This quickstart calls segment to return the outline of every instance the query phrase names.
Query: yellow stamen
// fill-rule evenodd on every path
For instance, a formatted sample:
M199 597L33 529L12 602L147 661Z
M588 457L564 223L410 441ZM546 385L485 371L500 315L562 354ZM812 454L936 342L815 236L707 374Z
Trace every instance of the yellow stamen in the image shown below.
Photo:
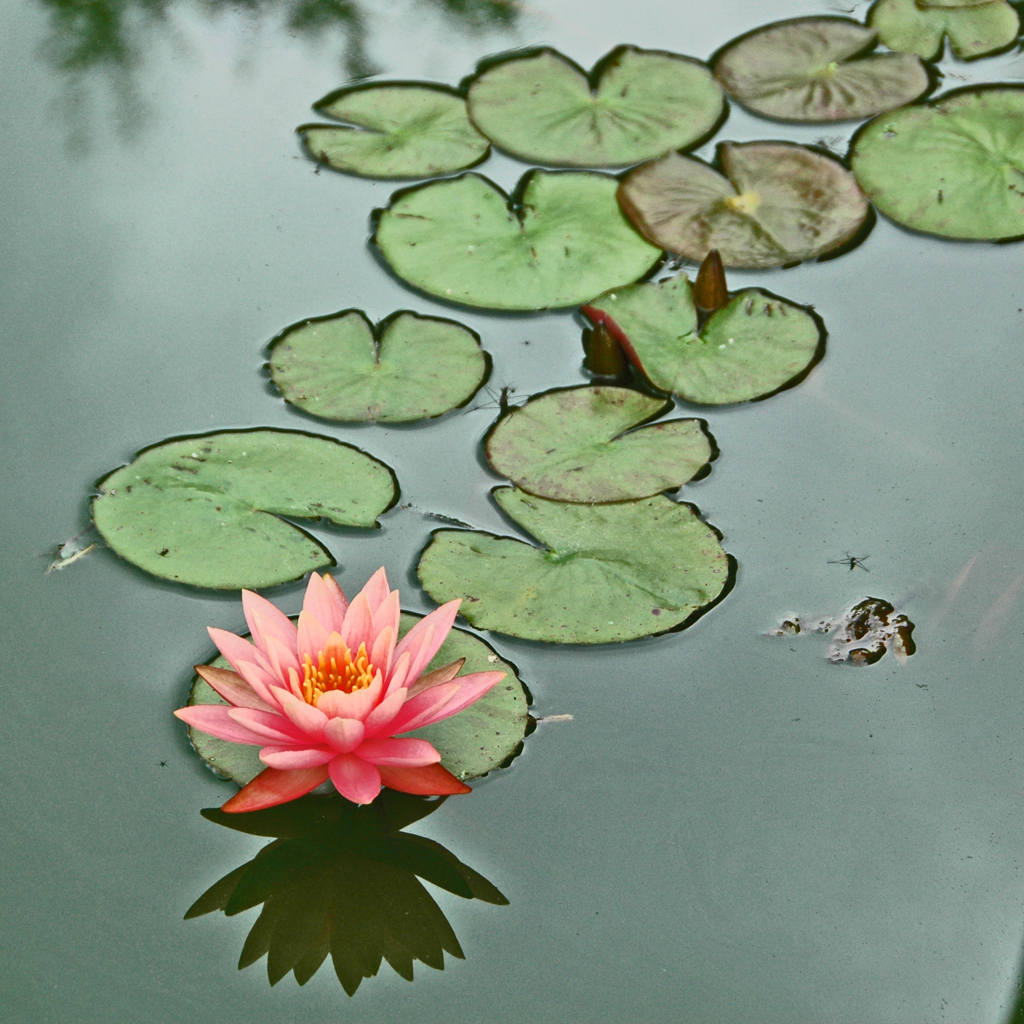
M318 665L314 666L308 653L305 658L302 691L305 702L316 707L320 698L326 692L337 690L349 693L366 688L371 684L377 672L370 662L365 643L361 643L354 659L348 647L341 643L331 643L317 655Z
M762 196L758 193L753 191L743 193L733 197L729 197L725 199L725 205L734 211L741 214L752 214L762 202Z

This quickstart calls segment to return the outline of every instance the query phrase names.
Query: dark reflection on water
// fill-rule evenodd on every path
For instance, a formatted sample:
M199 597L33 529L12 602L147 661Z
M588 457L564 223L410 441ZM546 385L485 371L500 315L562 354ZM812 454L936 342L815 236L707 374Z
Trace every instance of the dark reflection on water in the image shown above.
M460 943L446 918L419 878L459 896L505 906L509 902L492 884L435 841L400 830L436 811L445 799L429 799L385 790L373 804L360 808L336 795L311 795L279 807L243 814L227 814L216 808L201 811L205 818L236 831L276 838L252 859L216 882L187 910L186 920L222 909L228 917L262 904L263 908L245 940L238 967L245 968L266 955L269 980L273 986L291 970L300 986L310 979L330 954L339 981L351 997L364 979L376 975L384 958L403 978L413 981L414 960L443 971L445 953L464 959Z
M382 73L367 51L373 10L368 0L198 0L194 4L184 0L36 0L49 13L50 32L41 52L49 64L65 77L68 89L64 101L65 115L72 126L69 142L72 150L88 149L87 129L82 120L87 107L86 82L99 77L108 85L114 102L116 127L122 136L133 136L148 114L135 78L148 48L163 37L174 38L173 15L187 9L198 9L211 19L223 13L242 13L258 19L279 19L289 32L317 44L333 36L340 36L340 61L343 74L352 81ZM466 34L513 29L520 14L516 0L418 0L421 6L436 13L451 30Z

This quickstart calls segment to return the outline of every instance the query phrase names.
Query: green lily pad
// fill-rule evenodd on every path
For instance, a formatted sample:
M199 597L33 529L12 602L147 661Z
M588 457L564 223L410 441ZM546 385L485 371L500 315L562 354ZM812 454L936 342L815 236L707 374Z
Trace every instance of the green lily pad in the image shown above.
M806 122L826 122L862 119L912 101L926 93L931 85L928 73L918 57L904 53L870 54L877 41L877 32L847 18L809 17L778 22L758 29L726 45L712 61L713 71L730 96L755 113L776 119Z
M576 305L610 287L639 279L661 258L661 251L647 242L625 218L616 200L617 179L599 173L528 171L511 199L490 181L474 173L397 192L387 209L376 212L375 242L386 261L400 277L426 293L465 305L502 310L531 310Z
M405 422L438 416L468 401L486 380L490 369L489 357L481 350L479 337L466 327L449 320L422 316L406 311L393 314L374 328L361 310L347 310L335 315L307 320L286 329L270 345L270 375L286 401L307 412L326 419L345 422Z
M489 671L506 671L506 677L476 702L452 717L407 734L430 741L441 756L441 764L458 778L465 780L479 777L498 767L512 755L524 738L528 717L528 700L514 666L500 658L486 642L462 630L453 629L424 672L429 672L462 658L466 659L461 674ZM231 742L211 736L190 726L188 731L192 745L201 758L219 775L245 785L266 767L259 758L259 747ZM197 674L193 679L188 704L228 704ZM402 612L400 637L406 634L422 616ZM219 668L231 668L226 659L220 656L208 663Z
M470 123L463 95L445 87L408 82L362 85L333 92L313 106L320 113L346 125L308 124L297 129L311 157L341 172L374 178L399 179L435 177L470 167L486 159L491 145Z
M965 90L948 94L933 103L909 107L881 115L859 130L851 146L851 164L861 186L883 214L914 230L959 239L996 240L1024 236L1024 87L998 87Z
M716 405L749 401L766 397L800 380L824 352L825 330L819 319L809 310L757 289L746 289L733 296L725 307L715 311L699 331L690 282L685 273L664 281L635 285L599 296L581 310L595 323L605 323L623 347L630 359L655 387L698 404Z
M344 526L375 527L377 517L397 500L396 480L387 466L354 447L326 438L288 431L256 430L218 433L169 441L141 451L132 463L104 477L92 502L93 522L107 544L125 559L158 577L214 589L262 588L298 578L310 571L335 564L329 552L303 530L276 517L322 518Z
M469 87L467 101L472 122L501 149L523 160L557 166L586 167L623 167L694 145L711 132L722 118L724 103L721 90L704 63L678 54L620 46L599 61L589 76L573 62L549 47L513 56L485 66Z
M673 154L629 172L619 189L619 200L625 211L645 236L666 249L699 262L713 249L718 249L725 266L764 269L822 256L852 242L865 225L870 207L851 173L836 160L794 143L720 143L716 156L723 173L695 158Z
M730 579L729 561L714 531L691 508L660 495L642 500L600 505L574 504L544 499L504 486L492 493L506 515L544 546L469 530L438 530L421 556L417 571L424 587L437 602L462 597L461 613L473 626L531 640L570 644L591 644L623 641L666 631L684 624L723 593Z
M878 0L870 10L867 19L869 26L877 30L883 44L893 50L916 54L926 60L938 59L942 54L944 38L948 38L954 53L962 59L976 58L1007 48L1016 40L1020 28L1018 12L1005 0Z
M676 490L707 465L712 456L712 445L699 419L647 422L671 409L673 405L631 389L612 387L580 387L556 390L532 398L524 405L511 409L497 423L485 440L486 455L493 468L527 492L560 501L599 503L646 497L668 490Z

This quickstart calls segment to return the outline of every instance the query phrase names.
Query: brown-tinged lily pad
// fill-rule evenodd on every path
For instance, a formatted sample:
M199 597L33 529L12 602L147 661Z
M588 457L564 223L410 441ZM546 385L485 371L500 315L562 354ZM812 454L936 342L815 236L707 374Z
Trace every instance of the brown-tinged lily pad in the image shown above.
M338 171L372 178L401 179L434 177L470 167L487 158L490 143L471 125L463 95L445 87L412 82L392 82L352 87L333 92L313 106L314 110L344 125L307 124L297 129L312 157Z
M1013 44L1020 30L1019 14L1006 0L889 0L878 0L868 14L868 25L878 31L881 41L892 50L916 54L926 60L938 59L942 54L944 40L948 39L955 55L962 59L973 59L1002 50Z
M547 47L487 63L470 85L467 100L473 123L501 149L523 160L555 166L588 167L617 167L635 164L676 149L687 148L706 136L721 118L724 102L720 88L703 62L673 53L620 46L598 62L589 76L571 60Z
M802 145L780 142L725 143L718 146L717 162L722 172L698 159L674 153L629 172L619 188L619 201L631 220L647 238L671 252L700 262L711 249L718 249L726 267L769 268L823 256L852 242L864 227L871 209L852 174L837 160Z
M877 32L847 18L811 17L784 21L759 28L726 45L713 60L712 69L730 97L762 116L791 121L826 122L861 119L912 101L929 91L930 76L918 57L904 53L871 53L878 40Z
M631 389L612 387L581 387L551 391L533 398L503 415L485 440L486 455L493 468L530 493L561 501L596 503L640 498L679 488L707 465L714 451L699 419L649 421L671 409L673 405Z
M270 375L287 402L315 416L342 422L407 422L438 416L469 401L486 379L490 364L476 333L453 321L403 311L391 315L374 328L361 310L347 310L331 316L307 320L286 329L270 344Z

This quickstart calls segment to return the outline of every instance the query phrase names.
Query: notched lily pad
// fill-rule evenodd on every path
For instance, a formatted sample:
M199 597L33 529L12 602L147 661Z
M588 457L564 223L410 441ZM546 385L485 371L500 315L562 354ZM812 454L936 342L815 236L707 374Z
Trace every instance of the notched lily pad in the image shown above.
M333 315L307 320L286 329L270 344L270 376L287 402L315 416L342 422L405 422L438 416L469 401L490 373L490 357L481 350L478 334L453 321L402 311L391 315L374 328L361 310L347 310Z
M388 209L375 211L376 230L373 241L396 274L423 292L457 303L490 309L531 310L575 305L610 287L635 281L646 274L661 257L661 250L647 242L627 220L616 201L617 179L599 173L528 171L511 199L491 181L473 173L396 192Z
M713 249L718 249L725 266L764 269L815 258L851 244L865 227L871 209L852 174L837 160L800 145L780 142L725 143L718 145L717 162L722 172L698 159L674 153L629 172L619 188L619 201L643 235L669 251L699 262Z
M757 114L776 119L806 122L826 122L862 119L917 99L929 90L932 80L918 57L904 53L870 54L877 41L877 32L847 18L811 17L783 21L757 29L726 45L712 60L713 71L729 95Z
M948 38L953 51L960 59L972 59L1002 50L1014 44L1020 29L1018 12L1005 0L880 0L868 11L868 25L878 31L882 43L893 50L916 54L927 61L941 58L944 38Z
M313 106L318 112L345 125L307 124L297 129L311 157L341 172L373 178L400 179L436 177L473 166L487 158L490 144L470 123L463 95L445 87L412 82L394 82L358 86L335 91Z
M154 575L177 582L217 589L263 588L297 578L310 571L335 564L329 552L302 530L278 517L321 518L343 526L375 527L377 517L397 500L397 482L387 466L358 449L328 438L288 431L254 430L218 433L168 441L141 451L132 463L104 477L92 502L93 522L108 545L122 557Z
M466 659L461 674L489 671L505 671L507 676L476 702L452 717L407 734L430 741L441 755L441 764L458 778L465 780L479 777L498 767L515 753L524 738L528 719L528 701L514 665L500 658L486 642L462 630L453 629L424 672L429 672L462 658ZM189 726L190 742L198 754L216 774L245 785L266 767L259 758L259 747L231 742L211 736ZM187 705L228 703L197 675L193 680ZM405 635L422 616L402 612L399 637ZM209 663L217 668L230 668L225 658L219 656Z
M512 55L483 65L469 87L467 101L471 117L478 128L503 150L523 160L555 166L586 167L623 167L656 157L672 150L691 147L710 134L722 118L724 105L721 90L705 64L697 60L672 53L620 46L600 60L589 76L575 63L549 47Z
M463 598L460 613L474 626L530 640L569 644L595 644L630 640L683 626L723 595L731 579L729 559L721 547L717 533L690 508L661 495L637 501L595 505L550 501L510 487L497 487L492 496L511 520L537 539L541 546L477 531L437 530L420 559L417 572L425 589L437 602Z
M801 380L824 352L826 332L819 318L809 310L757 289L746 289L732 296L726 306L713 313L700 329L689 280L684 273L663 281L639 284L603 294L581 309L593 323L603 323L618 340L632 362L655 387L698 404L716 405L748 401L769 396Z
M1000 86L954 91L931 103L903 108L877 117L859 130L851 145L851 164L862 188L883 214L914 230L957 239L1000 240L1024 235L1024 88Z
M536 396L502 416L485 440L486 456L494 469L514 482L522 490L558 501L600 503L646 497L668 490L676 490L706 467L713 454L712 444L699 419L649 421L671 409L673 405L631 389L613 387L584 387L557 390Z

